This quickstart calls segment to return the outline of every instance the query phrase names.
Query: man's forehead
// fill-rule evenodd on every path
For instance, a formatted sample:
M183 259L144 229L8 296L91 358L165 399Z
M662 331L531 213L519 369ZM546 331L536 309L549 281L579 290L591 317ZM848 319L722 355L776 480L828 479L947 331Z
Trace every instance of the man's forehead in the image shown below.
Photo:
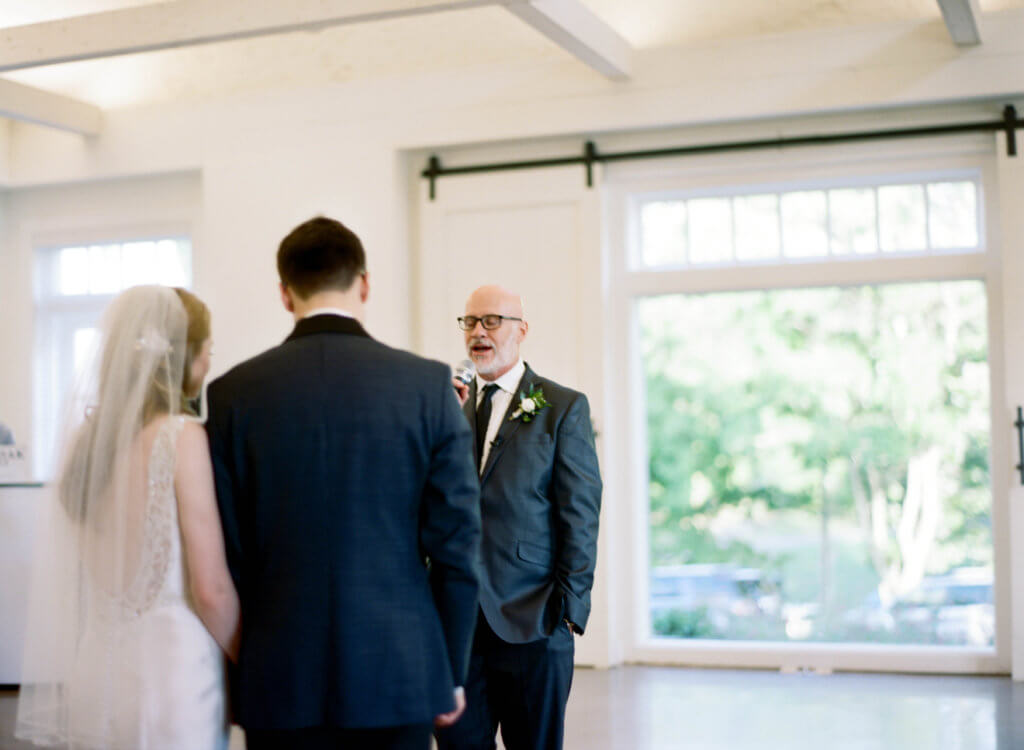
M479 289L470 296L466 304L466 311L477 314L485 314L489 313L502 314L521 310L522 306L519 296L513 293L494 288L489 289Z

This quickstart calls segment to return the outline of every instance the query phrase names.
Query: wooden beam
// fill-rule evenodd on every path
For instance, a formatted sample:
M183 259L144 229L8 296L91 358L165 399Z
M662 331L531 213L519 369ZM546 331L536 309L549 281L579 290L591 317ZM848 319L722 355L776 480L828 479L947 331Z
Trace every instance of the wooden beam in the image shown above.
M959 46L974 46L982 43L978 21L980 14L978 0L938 0L945 23L952 39Z
M333 26L500 4L501 0L287 0L177 0L79 16L9 28L0 30L0 72L62 63L298 31L314 31Z
M100 131L102 119L101 109L87 103L1 78L0 79L0 117L48 126L84 135L97 135Z
M632 50L628 42L578 0L504 0L507 9L570 53L600 73L613 80L627 80L631 73Z

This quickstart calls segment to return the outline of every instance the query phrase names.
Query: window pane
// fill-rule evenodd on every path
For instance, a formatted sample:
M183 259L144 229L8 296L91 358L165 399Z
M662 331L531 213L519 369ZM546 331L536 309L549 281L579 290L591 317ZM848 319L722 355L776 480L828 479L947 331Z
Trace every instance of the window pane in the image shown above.
M877 253L875 190L869 189L839 189L829 191L830 228L831 232L831 251L833 255L864 255Z
M122 275L124 288L145 284L158 283L159 275L155 243L151 241L127 243L122 246Z
M731 259L733 241L731 199L726 198L691 199L688 203L689 235L689 258L691 263L700 264L724 262Z
M879 186L878 195L881 249L886 252L906 252L923 251L927 246L926 233L924 188L920 185Z
M929 232L932 247L944 249L955 248L976 248L978 244L976 190L973 182L945 182L929 184L927 189L929 205Z
M116 245L89 246L89 291L93 294L112 294L122 290L121 275L120 246Z
M174 240L160 240L156 246L160 283L172 286L188 286L190 274L186 266L188 262L187 255L187 249L180 243Z
M85 247L68 247L60 250L57 257L58 293L62 295L80 295L89 293L89 253Z
M166 239L80 247L71 247L40 251L53 259L54 286L44 291L44 296L79 295L88 294L105 296L115 294L129 287L141 284L159 284L188 287L191 282L191 244L187 239ZM47 264L39 266L44 273L49 273Z
M82 369L88 362L89 358L93 353L93 349L98 333L96 328L91 327L76 329L73 334L73 364L75 377L82 371Z
M734 198L734 204L736 231L736 257L740 260L749 260L775 258L779 256L779 217L778 198L775 194L745 196Z
M641 261L644 266L664 266L683 265L686 261L686 205L683 200L645 203L641 209Z
M783 251L785 256L793 258L820 257L828 254L827 220L826 198L824 191L788 192L781 197L781 205L783 236Z
M907 644L992 647L994 642L986 297L983 282L961 281L843 288L665 296L638 303L647 409L651 620L655 635L693 638Z

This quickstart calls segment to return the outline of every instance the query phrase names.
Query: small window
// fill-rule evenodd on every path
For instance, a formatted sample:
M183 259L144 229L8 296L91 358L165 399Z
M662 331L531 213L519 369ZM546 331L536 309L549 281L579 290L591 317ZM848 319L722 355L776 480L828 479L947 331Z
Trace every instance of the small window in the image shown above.
M103 311L116 294L132 286L147 284L187 287L192 286L191 243L188 239L172 237L123 242L39 248L36 254L37 283L36 324L37 329L34 464L36 476L48 480L55 472L60 424L65 401L76 374L86 362L94 344Z
M763 260L777 258L780 253L781 240L780 229L779 198L776 194L738 196L733 202L735 214L736 234L736 259L742 261Z
M772 263L955 252L982 252L977 183L971 179L878 184L867 186L840 185L824 188L766 191L728 196L639 197L638 266L642 269L656 269Z

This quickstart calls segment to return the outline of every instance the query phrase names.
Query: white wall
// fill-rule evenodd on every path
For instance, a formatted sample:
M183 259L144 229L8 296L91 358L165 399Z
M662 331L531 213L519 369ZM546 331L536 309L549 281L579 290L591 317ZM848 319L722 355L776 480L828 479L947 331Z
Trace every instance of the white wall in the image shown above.
M12 123L8 120L4 118L0 118L0 185L6 184L10 178L9 170L10 168L11 146L11 129Z
M3 572L4 583L0 587L0 684L19 684L21 675L22 645L28 606L28 596L32 570L33 548L38 526L36 513L44 497L45 490L38 488L16 487L0 487L0 568Z

